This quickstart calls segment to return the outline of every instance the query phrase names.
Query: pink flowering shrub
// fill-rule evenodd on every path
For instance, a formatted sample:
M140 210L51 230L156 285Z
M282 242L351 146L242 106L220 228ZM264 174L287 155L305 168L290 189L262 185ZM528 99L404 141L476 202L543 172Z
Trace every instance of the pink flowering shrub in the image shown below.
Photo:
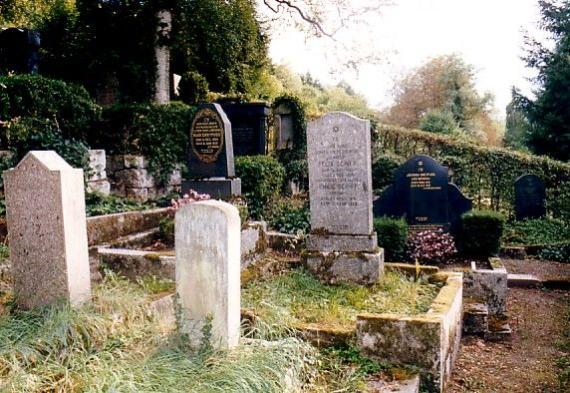
M188 190L190 191L181 198L171 200L171 209L176 210L183 206L194 202L208 200L211 198L209 194L201 194L194 190Z
M445 263L449 263L450 258L454 256L457 252L454 240L450 234L446 233L441 230L435 231L425 231L416 233L410 236L408 243L408 247L410 258L414 261L416 260L423 264L434 263L438 264Z

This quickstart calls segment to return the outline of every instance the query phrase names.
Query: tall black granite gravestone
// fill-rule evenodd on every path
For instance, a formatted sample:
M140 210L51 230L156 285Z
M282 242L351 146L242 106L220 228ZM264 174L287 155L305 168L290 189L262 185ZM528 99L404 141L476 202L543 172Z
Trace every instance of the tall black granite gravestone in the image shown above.
M192 189L202 193L206 193L215 198L227 198L241 195L241 180L235 177L231 123L219 104L205 104L200 106L194 117L189 134L188 159L188 168L189 178L182 183L182 190L183 194Z
M266 145L267 119L270 112L269 107L264 103L223 103L221 106L231 122L232 128L233 147L235 156L262 155L266 154Z
M516 180L514 185L515 189L515 212L517 220L540 218L546 216L546 209L545 205L546 199L546 187L544 181L536 175L528 174L520 177Z
M0 32L0 72L31 73L37 73L39 61L38 51L40 47L40 35L38 31L34 30L14 28L9 28Z
M460 223L460 218L462 214L472 209L472 202L464 196L456 186L448 181L448 168L440 164L430 157L423 155L417 155L410 159L396 170L393 184L388 187L379 198L375 200L373 206L374 216L404 217L414 231L440 228L453 231L457 229Z

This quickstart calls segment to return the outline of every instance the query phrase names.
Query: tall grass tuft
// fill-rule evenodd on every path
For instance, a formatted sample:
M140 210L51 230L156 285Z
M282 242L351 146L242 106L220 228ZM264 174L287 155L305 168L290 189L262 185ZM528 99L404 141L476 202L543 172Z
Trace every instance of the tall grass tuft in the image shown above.
M152 294L141 285L134 284L108 273L103 284L94 288L93 303L80 308L72 308L65 304L27 311L16 311L0 317L0 391L5 392L238 392L282 392L289 377L297 373L302 380L309 370L305 366L316 354L311 347L293 338L267 343L257 341L243 344L233 351L199 351L189 348L183 338L174 333L164 333L159 327L159 322L149 316L147 305Z

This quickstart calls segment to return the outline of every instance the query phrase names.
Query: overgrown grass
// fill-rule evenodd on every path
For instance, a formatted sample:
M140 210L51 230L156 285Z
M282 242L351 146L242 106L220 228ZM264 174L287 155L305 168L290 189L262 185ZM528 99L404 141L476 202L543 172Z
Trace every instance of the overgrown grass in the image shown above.
M379 313L388 312L406 313L411 315L426 312L439 290L439 286L422 281L417 282L398 273L387 271L382 283L369 287L345 284L333 286L323 284L310 274L300 269L249 284L242 292L242 306L254 310L259 317L275 329L294 328L299 322L308 323L317 323L323 326L334 327L353 327L358 313L365 312Z
M93 304L75 309L64 304L31 311L16 311L0 317L0 391L15 392L38 392L55 391L78 392L280 392L284 390L285 374L295 370L303 376L306 372L304 360L314 359L314 350L294 338L286 339L272 345L242 345L232 352L190 349L184 336L162 331L159 323L149 316L147 306L150 294L140 285L132 284L109 273L102 285L94 289Z
M515 221L507 224L503 238L503 243L510 245L535 245L557 243L570 240L570 225L562 220L544 218L542 219L535 219L519 221Z

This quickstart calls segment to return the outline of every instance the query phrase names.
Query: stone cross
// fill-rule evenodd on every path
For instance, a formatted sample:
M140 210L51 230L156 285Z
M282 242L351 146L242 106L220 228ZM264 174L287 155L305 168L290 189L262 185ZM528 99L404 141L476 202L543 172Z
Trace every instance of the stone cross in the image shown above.
M193 345L198 346L207 338L215 348L231 348L238 345L240 334L240 220L238 210L233 206L224 202L211 200L183 206L177 213L175 221L176 277L177 294L181 312L179 325L182 332L188 334ZM210 331L210 337L204 337L204 332Z
M15 168L4 172L5 193L10 253L14 283L14 299L19 306L27 309L64 300L76 305L90 299L90 276L87 237L83 170L73 168L53 151L30 151Z

